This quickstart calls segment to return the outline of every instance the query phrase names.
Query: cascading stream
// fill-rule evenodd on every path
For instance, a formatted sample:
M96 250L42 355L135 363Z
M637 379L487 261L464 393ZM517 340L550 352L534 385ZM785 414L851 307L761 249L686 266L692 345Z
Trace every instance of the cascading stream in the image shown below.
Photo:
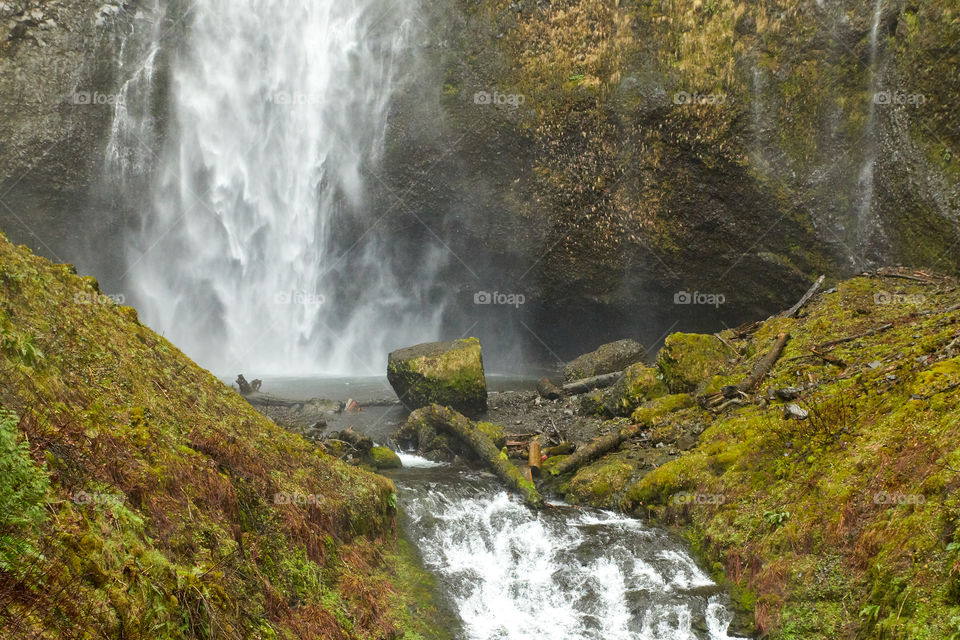
M423 305L418 291L401 290L377 226L383 212L371 211L369 193L378 183L377 173L391 97L401 77L401 59L410 46L413 0L202 0L193 6L186 41L172 63L170 116L166 146L160 153L149 209L128 250L130 296L149 325L162 332L202 364L218 372L381 374L388 350L416 340L435 339L441 305ZM114 140L143 125L127 111L115 125ZM423 259L419 281L429 284L435 260Z
M395 475L408 536L416 541L427 566L434 572L463 622L465 639L479 640L726 640L731 615L724 605L724 595L672 538L640 521L605 512L565 507L535 513L506 494L492 476L449 467L438 467L413 456L403 456L405 468Z

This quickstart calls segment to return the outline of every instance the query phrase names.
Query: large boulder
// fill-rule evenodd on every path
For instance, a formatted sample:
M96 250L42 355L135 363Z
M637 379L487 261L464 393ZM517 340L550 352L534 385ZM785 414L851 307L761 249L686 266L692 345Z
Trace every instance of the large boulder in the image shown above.
M716 336L705 334L674 333L667 337L664 345L657 357L657 364L661 378L673 393L687 393L694 392L700 384L717 374L722 373L736 354Z
M644 359L646 351L642 345L631 339L624 339L618 341L602 345L594 351L580 356L567 364L564 369L565 380L569 382L580 379L623 370L629 366Z
M476 415L487 410L487 391L481 353L481 346L476 337L452 341L425 343L395 351L389 354L387 377L402 403L411 411L431 404L451 407L468 415Z
M611 387L585 395L581 403L581 413L599 415L610 417L617 416L628 416L643 403L668 394L667 386L659 379L657 370L642 363L637 363L627 367L619 381Z

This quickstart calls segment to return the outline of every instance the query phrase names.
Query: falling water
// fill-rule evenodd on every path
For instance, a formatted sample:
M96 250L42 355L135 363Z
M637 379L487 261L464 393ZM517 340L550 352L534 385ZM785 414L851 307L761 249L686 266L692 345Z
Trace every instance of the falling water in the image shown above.
M870 36L870 69L869 102L866 129L866 151L865 160L860 172L858 180L859 202L857 216L857 242L859 255L854 258L862 262L868 249L868 244L875 226L872 210L874 190L874 171L877 158L877 146L875 128L878 82L877 62L879 29L882 15L882 0L876 0Z
M186 41L172 63L170 120L146 213L128 249L130 292L147 323L164 333L203 365L220 372L381 374L386 351L405 342L435 338L440 307L423 303L422 291L402 291L378 225L388 211L371 211L370 189L380 186L378 170L392 93L402 78L400 61L409 46L415 8L410 0L201 0L193 6ZM440 258L425 251L413 280L427 283Z

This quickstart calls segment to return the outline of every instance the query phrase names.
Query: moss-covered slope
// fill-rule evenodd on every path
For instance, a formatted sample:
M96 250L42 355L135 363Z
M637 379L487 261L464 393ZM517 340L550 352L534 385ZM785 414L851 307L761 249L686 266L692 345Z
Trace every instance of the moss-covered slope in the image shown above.
M396 537L394 487L388 479L343 465L300 437L281 430L161 337L138 323L136 313L100 294L94 279L77 277L69 266L54 265L0 238L0 502L0 625L3 638L408 638L421 638L434 612L425 602L418 608L406 593L426 581Z
M729 330L720 335L739 351L739 359L719 370L729 382L745 379L782 331L791 333L786 349L757 394L716 412L694 407L653 418L643 438L580 471L570 484L592 482L588 489L610 505L611 495L621 496L624 511L656 518L682 529L717 577L733 586L760 629L782 639L889 638L957 638L960 630L960 369L960 292L954 280L939 278L906 279L901 277L861 277L839 284L837 290L815 298L798 319L772 318L749 337ZM624 469L615 486L596 486L596 479L624 461L633 466L634 484L623 489ZM806 420L785 420L785 407L793 402L809 414ZM680 441L702 431L698 441ZM787 401L767 392L778 388ZM648 420L639 410L633 420Z

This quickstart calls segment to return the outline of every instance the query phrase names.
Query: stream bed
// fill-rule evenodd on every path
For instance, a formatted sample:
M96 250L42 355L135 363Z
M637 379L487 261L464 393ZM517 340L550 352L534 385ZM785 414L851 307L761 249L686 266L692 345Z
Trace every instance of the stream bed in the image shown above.
M387 473L396 482L403 534L416 548L425 566L437 579L439 595L463 624L457 636L461 640L725 640L732 615L727 594L696 565L684 543L660 527L608 511L575 507L555 501L537 513L509 494L494 475L459 463L437 463L400 451L403 468ZM287 398L378 399L392 394L385 380L374 378L348 379L315 379L265 378L264 388ZM374 406L355 413L344 412L330 428L353 428L396 450L392 435L406 415L401 406ZM527 387L531 382L504 377L491 383L502 389Z

